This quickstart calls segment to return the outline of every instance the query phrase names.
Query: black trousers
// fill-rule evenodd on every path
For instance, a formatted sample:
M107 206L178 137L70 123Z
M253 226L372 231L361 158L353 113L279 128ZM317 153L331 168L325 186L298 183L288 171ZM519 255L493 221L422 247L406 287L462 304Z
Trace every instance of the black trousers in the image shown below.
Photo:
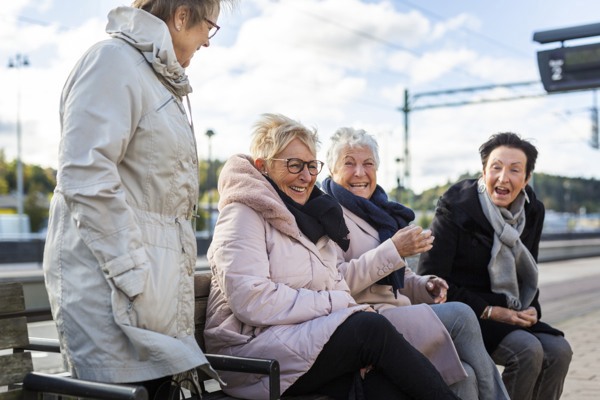
M390 400L395 399L424 399L428 400L447 399L459 399L451 391L431 362L410 344L405 339L385 317L373 312L357 312L339 326L321 352L312 367L287 390L283 395L297 395L318 393L342 400L357 398ZM364 380L357 378L358 370L371 365L374 369L368 373Z

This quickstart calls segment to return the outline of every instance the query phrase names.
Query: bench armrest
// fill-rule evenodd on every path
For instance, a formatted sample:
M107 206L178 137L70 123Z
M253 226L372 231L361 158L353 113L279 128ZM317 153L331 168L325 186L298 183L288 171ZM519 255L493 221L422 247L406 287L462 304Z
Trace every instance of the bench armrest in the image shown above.
M37 351L55 353L60 353L60 348L58 339L45 338L33 337L29 337L29 344L24 346L16 347L12 350L15 352L22 352L26 350L31 351Z
M261 374L269 376L269 400L275 400L279 398L280 390L280 370L278 361L273 359L264 359L230 356L211 354L205 354L206 358L214 369L219 370L236 372Z
M205 354L206 358L214 369L217 370L246 373L255 373L269 376L269 400L275 400L279 398L280 388L280 370L278 361L273 359L264 359L228 356L213 354ZM56 339L33 337L29 337L29 345L20 347L14 351L22 351L26 350L33 351L42 351L47 352L60 353L59 341Z
M71 378L58 375L47 374L38 372L30 372L25 377L23 381L23 390L26 398L37 398L37 396L30 396L35 393L43 393L96 399L125 400L148 400L148 391L142 386L136 386L121 384L111 384L94 382Z

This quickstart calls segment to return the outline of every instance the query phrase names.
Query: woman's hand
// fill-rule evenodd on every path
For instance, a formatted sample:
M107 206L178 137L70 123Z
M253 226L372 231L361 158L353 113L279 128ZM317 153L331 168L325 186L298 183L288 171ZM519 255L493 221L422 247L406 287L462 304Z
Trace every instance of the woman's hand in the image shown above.
M536 308L531 307L527 308L526 310L520 311L513 310L506 308L494 305L489 319L513 325L515 325L527 328L533 325L538 321Z
M391 239L395 246L400 256L404 257L408 257L425 252L431 249L434 238L430 230L425 230L421 227L416 225L410 225L399 230L393 235Z
M365 379L366 374L370 372L373 368L374 367L370 365L370 366L365 367L360 369L360 375L363 380Z
M538 322L537 310L533 307L529 307L526 309L518 312L519 317L522 319L530 321L530 325L528 326L531 326Z
M437 277L432 277L426 284L426 289L433 298L435 304L439 304L444 303L447 299L447 291L449 287L447 283L444 279Z

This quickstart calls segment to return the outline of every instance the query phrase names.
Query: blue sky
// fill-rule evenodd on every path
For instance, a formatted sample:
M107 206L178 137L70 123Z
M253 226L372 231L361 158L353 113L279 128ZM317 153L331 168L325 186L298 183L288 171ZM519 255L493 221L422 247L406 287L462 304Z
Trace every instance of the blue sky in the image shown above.
M219 19L222 29L207 48L199 50L187 71L195 92L190 96L200 156L207 158L207 128L217 132L212 139L213 156L223 160L233 153L248 152L250 130L260 113L280 112L318 129L322 143L319 157L323 160L329 137L340 126L360 127L375 135L381 146L380 184L388 190L394 186L398 175L404 177L405 165L395 161L404 155L404 114L400 112L406 88L411 95L436 91L520 82L539 82L536 52L558 44L541 45L532 41L533 32L596 23L600 17L600 3L594 0L578 1L538 0L534 1L416 0L409 1L341 0L241 0L233 11L224 10ZM519 88L507 88L450 96L428 96L415 101L414 106L481 99L536 95L540 97L459 107L430 108L409 113L410 178L405 183L417 192L480 169L477 147L494 132L511 130L533 141L540 151L537 172L600 179L599 151L588 146L591 129L590 110L594 99L591 91L545 96L541 83ZM56 167L60 134L58 102L63 83L75 62L90 45L107 37L104 30L109 9L129 2L106 0L21 0L6 2L0 14L0 145L9 159L16 157L16 100L20 92L23 147L22 155L24 162ZM7 64L18 52L27 55L31 65L18 69L7 69ZM567 45L600 42L600 37L566 43Z

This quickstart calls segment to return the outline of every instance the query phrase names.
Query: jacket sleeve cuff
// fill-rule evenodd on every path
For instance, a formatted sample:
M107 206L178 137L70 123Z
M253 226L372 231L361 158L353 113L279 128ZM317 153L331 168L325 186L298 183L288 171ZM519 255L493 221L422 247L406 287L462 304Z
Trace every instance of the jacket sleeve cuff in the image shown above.
M350 305L354 305L356 304L353 298L347 293L343 291L330 291L329 294L331 306L331 312L346 308Z
M144 248L140 247L132 252L116 258L106 263L102 267L102 271L104 272L107 279L112 279L115 286L126 294L130 299L141 294L146 283L149 262Z
M424 303L427 304L433 304L434 300L430 293L427 290L427 282L431 279L437 277L434 275L423 275L418 277L418 288L415 292L416 300L414 304Z

